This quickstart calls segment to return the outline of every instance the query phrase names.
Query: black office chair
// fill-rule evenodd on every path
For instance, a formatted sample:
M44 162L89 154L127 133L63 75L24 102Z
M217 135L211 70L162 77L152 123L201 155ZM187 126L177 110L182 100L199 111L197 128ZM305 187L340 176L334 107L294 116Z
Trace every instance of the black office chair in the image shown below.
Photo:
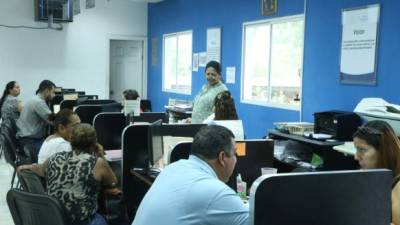
M19 181L21 185L23 190L31 193L38 194L46 194L44 182L43 182L42 178L41 178L33 172L29 170L24 170L17 173Z
M64 206L60 204L58 200L50 196L41 194L35 194L26 192L16 189L10 189L7 194L7 200L8 206L10 211L15 225L69 225L70 223L65 210Z
M4 154L5 160L8 164L12 166L14 170L13 173L11 181L11 188L13 188L16 174L16 164L17 158L15 152L15 148L12 143L11 141L5 132L3 132L1 133L2 139L2 147Z
M152 112L151 102L150 100L142 99L140 101L140 108L141 108L143 112Z
M172 163L177 161L181 159L187 159L189 158L191 146L192 142L179 142L179 143L175 145L173 149L171 151L169 157L169 163Z

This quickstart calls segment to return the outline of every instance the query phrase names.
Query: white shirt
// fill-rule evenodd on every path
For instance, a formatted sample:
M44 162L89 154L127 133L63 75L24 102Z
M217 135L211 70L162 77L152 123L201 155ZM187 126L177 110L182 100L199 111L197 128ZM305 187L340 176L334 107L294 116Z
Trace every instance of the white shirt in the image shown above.
M71 151L71 144L61 137L56 137L54 138L46 139L42 145L39 152L38 157L38 163L41 164L54 154L60 152Z

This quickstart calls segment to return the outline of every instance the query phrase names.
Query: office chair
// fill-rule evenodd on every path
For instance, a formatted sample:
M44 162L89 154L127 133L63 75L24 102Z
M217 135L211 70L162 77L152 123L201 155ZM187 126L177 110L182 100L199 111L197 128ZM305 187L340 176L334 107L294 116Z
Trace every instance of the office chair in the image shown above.
M23 190L30 193L39 194L46 194L45 190L45 186L43 183L41 178L33 172L29 170L24 170L17 173L19 181L21 185Z
M60 204L58 200L50 196L41 194L35 194L26 192L16 189L10 189L7 194L7 202L15 225L42 225L46 224L50 225L69 225L70 223L65 210L64 206Z
M171 151L169 157L169 163L172 163L177 161L181 159L187 159L189 158L191 146L192 142L179 142L179 143L175 145L173 149Z
M6 162L13 167L13 173L11 181L11 188L13 188L16 174L16 164L17 158L15 152L15 147L12 142L8 136L6 132L1 132L2 140L2 147L5 159Z

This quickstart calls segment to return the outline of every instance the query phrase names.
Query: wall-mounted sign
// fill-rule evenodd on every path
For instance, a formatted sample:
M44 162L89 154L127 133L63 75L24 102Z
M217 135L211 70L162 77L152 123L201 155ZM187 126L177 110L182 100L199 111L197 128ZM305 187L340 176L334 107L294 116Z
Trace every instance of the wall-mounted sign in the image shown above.
M363 7L360 8L346 9L342 11L342 38L341 47L340 70L340 79L341 83L358 84L363 84L376 85L376 61L377 41L378 35L377 35L380 11L380 5L376 4Z
M277 11L277 0L261 0L261 8L262 14L263 16L267 16L275 14Z

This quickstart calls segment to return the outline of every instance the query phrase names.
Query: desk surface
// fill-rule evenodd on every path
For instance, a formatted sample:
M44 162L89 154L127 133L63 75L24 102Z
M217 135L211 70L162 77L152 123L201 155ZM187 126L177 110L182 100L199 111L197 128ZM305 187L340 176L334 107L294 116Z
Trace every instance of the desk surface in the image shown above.
M331 147L344 144L344 142L340 141L323 141L307 138L303 136L290 134L283 133L277 130L273 129L272 129L268 131L268 133L271 137L272 136L284 138L294 140L305 143L310 144L326 147Z

